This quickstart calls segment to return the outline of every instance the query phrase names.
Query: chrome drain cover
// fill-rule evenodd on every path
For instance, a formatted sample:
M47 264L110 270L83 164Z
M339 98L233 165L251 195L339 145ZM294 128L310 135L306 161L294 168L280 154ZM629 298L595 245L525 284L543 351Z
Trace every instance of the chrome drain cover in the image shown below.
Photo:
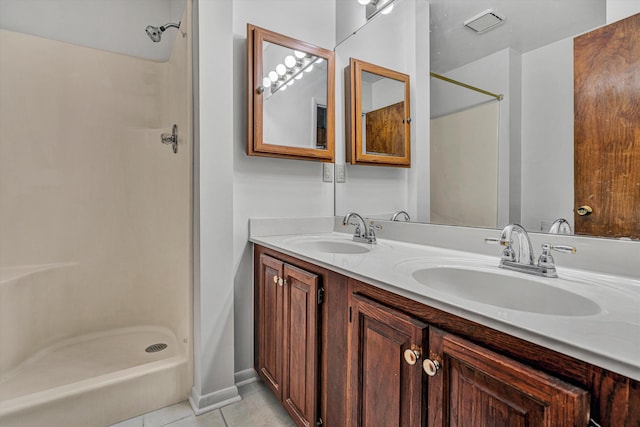
M167 344L163 343L155 343L157 344L153 344L147 347L145 350L148 353L152 353L161 351L167 348Z

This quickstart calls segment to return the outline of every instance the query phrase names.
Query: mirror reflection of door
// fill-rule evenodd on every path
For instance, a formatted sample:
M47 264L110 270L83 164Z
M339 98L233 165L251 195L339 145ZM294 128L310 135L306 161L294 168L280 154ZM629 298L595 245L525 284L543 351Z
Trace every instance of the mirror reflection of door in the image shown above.
M575 231L579 234L640 238L640 36L640 13L628 18L606 26L576 38L574 42L574 60L575 142L574 146L575 166L574 176L575 198Z
M362 71L362 148L364 153L368 154L401 156L405 156L404 132L405 128L404 105L404 82L396 80L365 71Z
M326 105L322 105L315 102L314 99L315 123L315 147L319 149L327 149L327 110Z

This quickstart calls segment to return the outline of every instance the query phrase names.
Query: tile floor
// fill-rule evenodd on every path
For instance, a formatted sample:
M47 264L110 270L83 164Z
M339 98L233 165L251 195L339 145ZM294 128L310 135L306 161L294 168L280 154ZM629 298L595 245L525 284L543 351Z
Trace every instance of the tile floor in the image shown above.
M161 427L165 426L174 427L246 427L261 426L265 427L296 426L286 412L265 385L260 381L238 387L243 400L199 416L195 416L188 402L184 402L148 413L122 422L111 427Z

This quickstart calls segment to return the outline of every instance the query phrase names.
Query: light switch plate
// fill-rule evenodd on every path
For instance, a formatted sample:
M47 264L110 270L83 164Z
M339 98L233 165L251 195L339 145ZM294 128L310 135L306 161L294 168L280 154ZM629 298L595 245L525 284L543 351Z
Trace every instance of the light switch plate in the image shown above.
M334 180L334 164L332 163L323 163L323 182L333 182Z
M336 182L339 183L344 183L346 182L345 171L345 164L336 164L335 167Z

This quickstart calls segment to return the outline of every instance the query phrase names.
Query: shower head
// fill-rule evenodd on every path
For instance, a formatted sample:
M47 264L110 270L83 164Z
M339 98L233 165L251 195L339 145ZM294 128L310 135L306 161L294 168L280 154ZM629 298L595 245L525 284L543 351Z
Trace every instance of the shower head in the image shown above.
M165 24L164 26L156 27L148 25L145 30L150 39L154 42L160 42L162 33L167 29L172 27L179 28L180 22L178 24L172 23Z

